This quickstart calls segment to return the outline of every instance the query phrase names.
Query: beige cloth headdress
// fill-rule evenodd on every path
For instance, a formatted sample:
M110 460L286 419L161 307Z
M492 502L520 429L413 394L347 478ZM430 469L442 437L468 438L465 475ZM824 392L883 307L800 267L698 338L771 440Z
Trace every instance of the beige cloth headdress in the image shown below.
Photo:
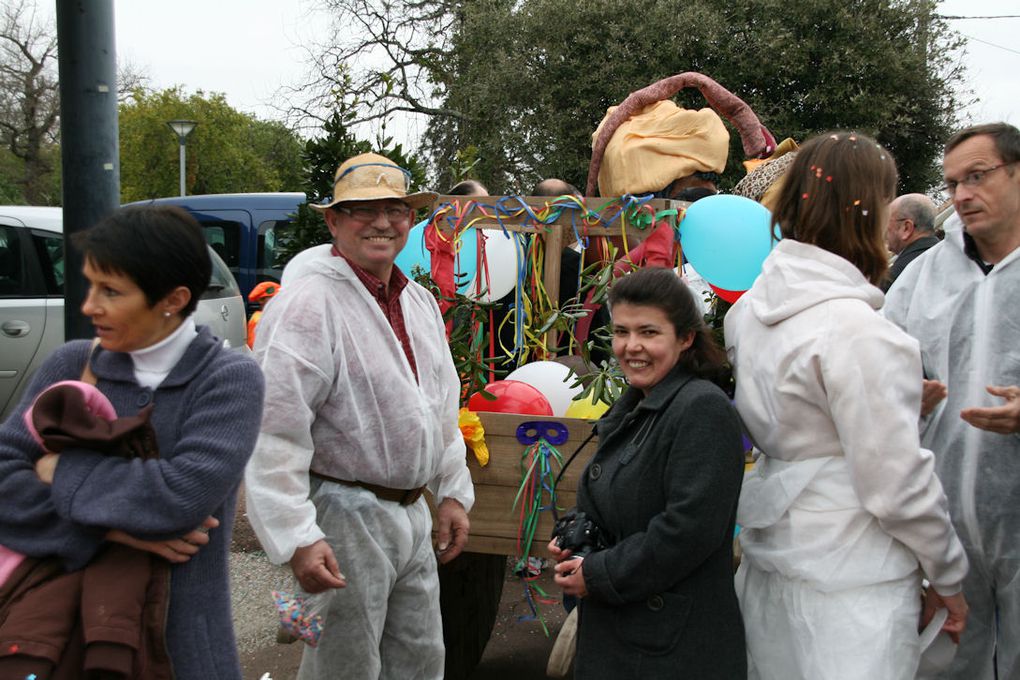
M728 155L729 135L720 117L711 109L690 110L682 109L669 99L646 106L640 113L623 122L607 144L598 177L600 193L604 196L649 193L663 189L676 179L698 172L723 172ZM603 127L617 107L610 107L592 138L594 145Z

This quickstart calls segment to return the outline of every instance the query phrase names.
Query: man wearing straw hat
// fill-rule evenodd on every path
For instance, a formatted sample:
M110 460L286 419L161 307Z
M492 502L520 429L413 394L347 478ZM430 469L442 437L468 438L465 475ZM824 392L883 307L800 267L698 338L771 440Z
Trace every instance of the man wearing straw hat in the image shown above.
M475 499L457 421L460 387L437 304L430 293L405 277L393 263L406 241L415 210L434 201L435 193L408 193L409 173L381 155L363 153L342 163L336 173L332 200L314 207L322 211L333 239L332 256L309 260L306 273L282 289L262 317L254 349L268 382L262 432L245 477L248 518L272 562L288 562L302 588L309 593L333 592L319 646L305 648L299 678L334 678L342 669L345 678L443 678L444 656L438 592L437 561L447 562L459 554L468 540L468 511ZM430 511L421 493L428 486L437 503L438 547L432 550Z

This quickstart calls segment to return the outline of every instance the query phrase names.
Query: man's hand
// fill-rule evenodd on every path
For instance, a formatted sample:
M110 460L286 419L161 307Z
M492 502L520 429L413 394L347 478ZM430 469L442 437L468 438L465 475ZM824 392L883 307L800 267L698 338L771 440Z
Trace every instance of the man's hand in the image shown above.
M345 578L341 572L335 555L332 549L324 539L320 540L308 546L301 547L296 550L289 563L296 579L305 591L313 594L323 592L331 588L344 588L347 584Z
M965 630L969 609L962 592L949 596L941 596L930 586L925 593L920 628L923 629L932 619L939 608L946 608L948 612L948 617L941 630L947 633L955 643L959 644L960 635Z
M936 380L923 380L921 408L921 417L929 415L940 402L945 399L948 393L946 384Z
M467 514L462 504L453 498L445 498L437 509L437 555L440 563L445 564L457 557L463 550L467 543L469 531L469 522Z
M52 485L56 467L59 461L60 455L52 452L47 452L36 461L35 468L37 476L42 482Z
M183 563L188 561L204 546L209 542L208 531L219 526L219 521L214 517L210 516L205 519L200 527L179 538L160 541L149 541L138 539L123 531L114 529L109 530L105 537L107 541L116 542L140 550L150 552L172 563Z
M1004 399L1006 404L997 407L979 408L969 408L961 411L961 418L974 427L985 430L1002 434L1020 433L1020 387L1014 386L990 386L986 388L988 393Z

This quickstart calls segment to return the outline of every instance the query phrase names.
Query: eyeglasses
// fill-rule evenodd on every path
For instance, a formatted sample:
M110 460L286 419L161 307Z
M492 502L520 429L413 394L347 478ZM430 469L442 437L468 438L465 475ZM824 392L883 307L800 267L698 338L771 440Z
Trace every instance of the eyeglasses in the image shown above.
M1016 161L1005 163L981 170L975 170L965 175L962 180L956 181L948 180L941 190L947 192L951 198L955 195L957 188L960 184L970 188L977 187L983 183L987 175L994 171L1014 164Z
M410 219L410 209L406 207L389 206L381 209L372 207L362 206L351 208L344 206L334 206L335 209L346 214L357 221L367 223L375 221L381 213L392 223L399 223Z

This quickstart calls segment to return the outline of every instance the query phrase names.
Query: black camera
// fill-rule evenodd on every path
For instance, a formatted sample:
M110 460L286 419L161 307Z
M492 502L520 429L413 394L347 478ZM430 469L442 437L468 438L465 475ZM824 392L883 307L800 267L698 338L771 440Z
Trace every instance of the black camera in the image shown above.
M583 512L573 511L557 520L553 528L552 537L561 549L570 550L574 557L584 557L593 552L607 548L607 544L602 531L596 523Z

